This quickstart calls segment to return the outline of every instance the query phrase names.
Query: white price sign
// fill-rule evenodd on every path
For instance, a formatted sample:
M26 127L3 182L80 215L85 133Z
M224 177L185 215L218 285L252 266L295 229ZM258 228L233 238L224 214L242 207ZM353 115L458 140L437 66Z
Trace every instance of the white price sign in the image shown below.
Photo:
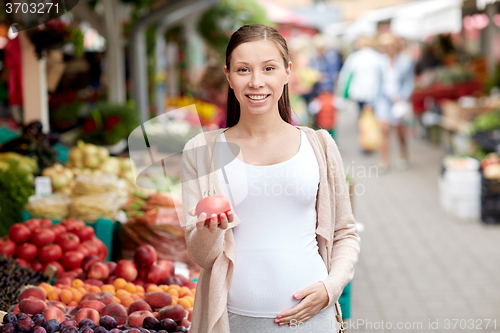
M46 196L52 194L51 178L49 177L36 177L35 180L35 194L38 196Z

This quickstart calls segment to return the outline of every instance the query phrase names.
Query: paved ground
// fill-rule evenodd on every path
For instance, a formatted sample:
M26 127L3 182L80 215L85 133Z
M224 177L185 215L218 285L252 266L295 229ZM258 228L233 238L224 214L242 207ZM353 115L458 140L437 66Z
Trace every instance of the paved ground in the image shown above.
M500 332L500 226L488 226L479 221L462 221L449 215L439 207L437 182L439 175L439 164L444 154L443 150L420 139L412 139L410 143L412 167L408 170L400 171L393 168L388 174L378 176L372 167L370 176L368 167L377 164L378 156L363 156L358 149L355 111L346 111L339 114L337 141L348 172L356 180L358 194L355 199L355 217L366 226L361 235L361 252L352 286L352 306L348 332L482 332ZM393 152L397 152L397 146L393 145Z

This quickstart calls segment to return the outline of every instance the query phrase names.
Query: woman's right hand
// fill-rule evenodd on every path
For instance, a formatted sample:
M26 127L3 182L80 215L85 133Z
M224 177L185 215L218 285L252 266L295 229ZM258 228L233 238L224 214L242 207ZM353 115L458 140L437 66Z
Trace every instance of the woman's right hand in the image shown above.
M211 233L215 233L218 227L224 230L228 228L228 223L233 222L234 218L232 211L228 211L227 217L225 213L221 213L218 218L217 214L213 214L208 225L205 224L205 220L207 219L207 215L205 212L201 213L198 217L198 221L196 224L196 228L201 231L205 227L207 227ZM196 211L196 207L194 207L189 210L189 214L192 216L196 216L195 209Z

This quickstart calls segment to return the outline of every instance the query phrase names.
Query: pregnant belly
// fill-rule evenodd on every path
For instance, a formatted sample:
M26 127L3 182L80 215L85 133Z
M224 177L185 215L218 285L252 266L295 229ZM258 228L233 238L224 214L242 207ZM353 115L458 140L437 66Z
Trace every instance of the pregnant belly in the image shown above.
M292 298L295 293L319 281L324 281L328 275L326 267L318 252L312 253L306 253L302 251L274 251L245 251L237 252L230 289L228 295L228 310L235 313L249 316L274 318L278 314L297 305L300 301Z

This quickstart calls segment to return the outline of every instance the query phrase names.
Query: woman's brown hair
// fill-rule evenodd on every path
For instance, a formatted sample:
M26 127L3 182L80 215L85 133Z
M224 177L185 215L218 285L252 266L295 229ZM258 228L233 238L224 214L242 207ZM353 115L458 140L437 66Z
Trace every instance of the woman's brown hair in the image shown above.
M228 72L230 68L231 55L235 48L243 43L264 40L269 40L274 42L277 46L283 58L285 69L288 65L289 61L289 54L287 44L285 40L277 30L271 27L259 24L251 24L240 27L237 31L232 34L226 50L226 65ZM228 87L227 110L227 118L226 127L232 127L238 123L240 116L240 105L231 87ZM288 123L291 123L291 112L288 89L288 84L285 84L283 88L283 92L281 97L278 102L278 107L281 118Z

